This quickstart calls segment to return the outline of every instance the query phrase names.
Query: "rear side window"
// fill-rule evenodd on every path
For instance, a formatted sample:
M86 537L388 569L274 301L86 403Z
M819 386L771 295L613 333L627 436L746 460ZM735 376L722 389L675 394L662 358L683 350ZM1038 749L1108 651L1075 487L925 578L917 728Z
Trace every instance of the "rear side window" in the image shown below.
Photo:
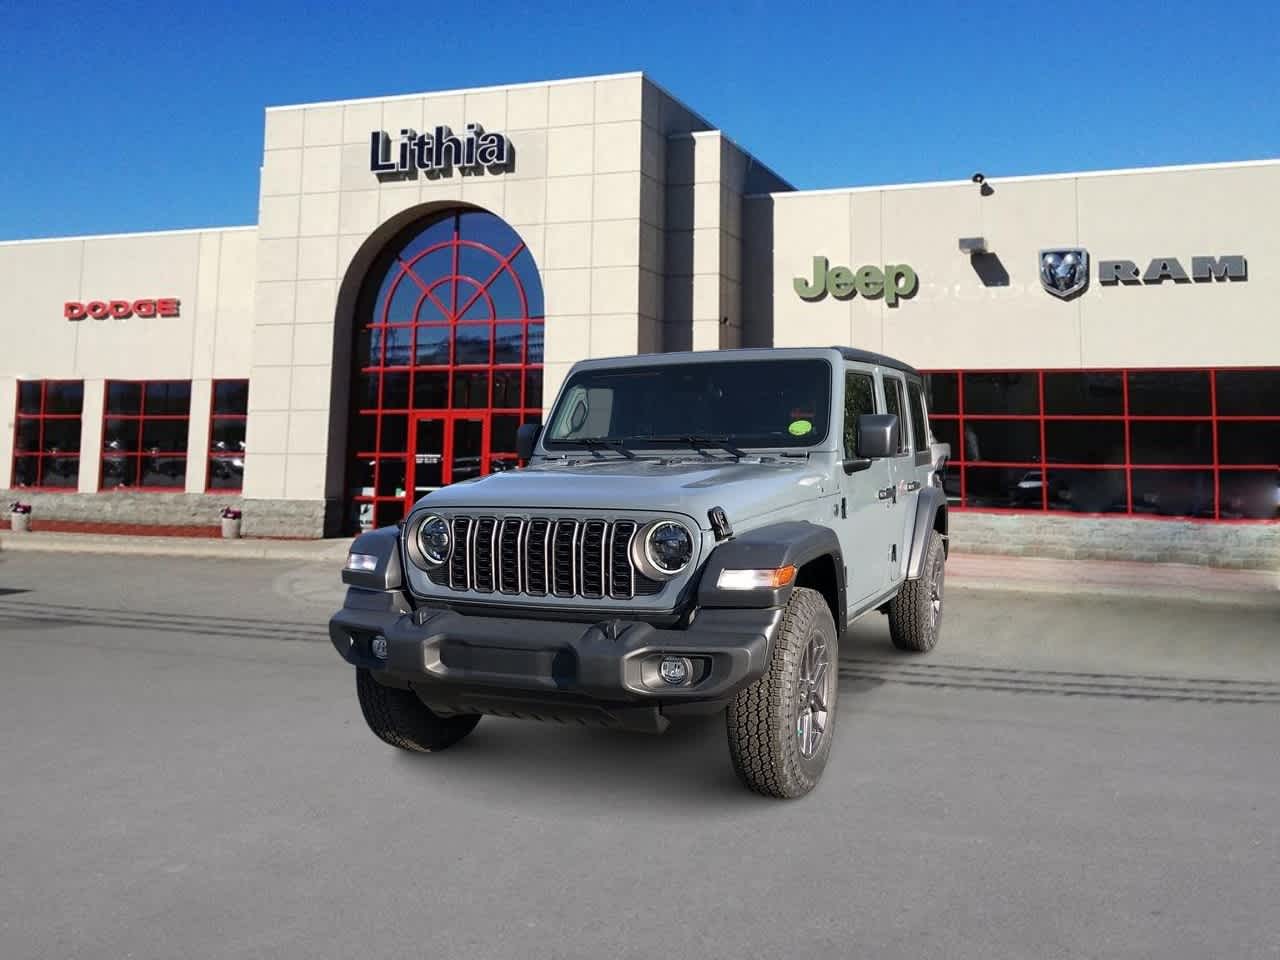
M884 380L887 407L886 412L897 416L899 420L899 436L897 453L904 454L911 452L907 419L904 411L905 403L903 392L903 385L902 380L887 376Z
M868 374L849 371L846 375L844 423L843 434L844 456L847 460L857 457L858 440L857 433L857 418L864 414L871 414L875 412L874 379Z
M925 416L921 391L919 385L911 382L908 387L911 419L914 437L914 450L918 452L926 449L928 441Z

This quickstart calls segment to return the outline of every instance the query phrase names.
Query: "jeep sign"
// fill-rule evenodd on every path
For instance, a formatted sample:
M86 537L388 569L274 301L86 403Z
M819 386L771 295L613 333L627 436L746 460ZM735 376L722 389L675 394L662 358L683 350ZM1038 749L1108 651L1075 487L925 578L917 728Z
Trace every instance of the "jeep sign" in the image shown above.
M847 300L858 294L869 300L883 296L886 305L895 306L899 298L909 299L918 289L918 276L910 265L902 264L889 264L882 268L872 265L865 265L852 269L842 266L830 268L826 256L814 256L812 264L812 278L795 277L792 286L801 299L811 302L821 301L829 294L837 300Z

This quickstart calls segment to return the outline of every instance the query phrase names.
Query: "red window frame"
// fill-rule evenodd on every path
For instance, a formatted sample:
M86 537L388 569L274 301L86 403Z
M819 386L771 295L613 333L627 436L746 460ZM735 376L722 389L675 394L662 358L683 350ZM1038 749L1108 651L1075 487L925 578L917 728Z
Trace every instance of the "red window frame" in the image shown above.
M208 460L206 474L206 492L232 494L242 492L243 480L240 486L213 486L212 482L216 464L220 461L244 459L246 451L223 451L214 448L215 431L219 421L230 423L240 422L247 430L247 420L249 379L225 378L212 381L211 385L210 404ZM224 384L235 384L243 387L245 402L243 411L236 413L219 412L217 405L218 387Z
M164 380L117 380L107 380L103 387L103 448L101 452L99 490L106 492L118 490L145 493L162 493L185 492L190 458L190 401L191 381L178 379ZM147 424L154 422L179 422L187 425L181 451L157 450L158 454L168 460L182 460L182 485L142 485L144 459L151 455L141 447ZM149 389L168 384L186 384L188 388L187 412L183 414L159 414L147 413L147 393ZM136 442L134 451L117 452L106 450L108 421L133 421L136 425ZM140 386L138 413L114 413L109 410L110 389L117 383ZM107 461L123 458L132 466L132 483L107 486Z
M83 439L83 380L19 380L16 385L11 482L12 488L54 493L73 493L78 491ZM48 485L43 483L45 472L45 460L55 456L45 451L45 437L46 423L50 421L72 421L80 422L81 438L75 454L59 454L59 459L76 460L76 483L68 486ZM73 414L48 413L48 398L49 386L74 385L81 388L81 409ZM24 413L21 408L22 386L37 383L40 388L40 400L38 413ZM18 484L18 460L36 458L36 483L21 488ZM35 451L21 451L18 447L23 423L37 422L37 442Z
M516 229L504 224L511 245L498 247L464 236L463 218L473 215L493 216L482 211L456 210L426 222L400 249L411 247L423 234L451 222L448 234L407 257L396 254L385 273L369 277L379 292L354 336L370 338L368 362L354 361L349 452L349 493L369 486L354 479L364 464L373 461L372 494L354 493L348 498L355 505L370 504L376 526L383 510L404 517L412 499L414 416L429 412L449 414L452 419L482 418L486 425L481 473L491 472L495 465L516 466L516 449L493 449L493 419L514 416L519 424L541 419L543 360L530 358L531 339L542 334L545 317L530 301L541 301L541 277ZM487 355L483 362L458 363L459 335L471 329L487 331ZM519 316L502 316L491 291L495 283L509 279L519 299ZM419 377L442 377L444 389L437 404L416 406ZM418 363L419 348L432 333L445 339L444 363ZM402 284L418 292L408 320L392 320L391 309ZM469 274L461 261L464 248L491 258L487 274ZM499 356L499 333L520 331L519 356L510 360ZM386 425L390 417L405 418L405 449L388 441ZM470 375L483 375L486 382L484 397L473 399L465 388ZM403 404L388 396L388 376L404 377ZM432 255L447 250L449 264L443 271L421 269ZM497 397L497 380L504 375L514 381L514 397ZM365 377L376 378L375 403L367 404L363 388ZM386 479L399 476L403 468L405 493L398 496ZM388 354L397 347L408 350L407 362ZM361 430L360 420L372 417L373 431ZM374 443L372 450L360 441L371 431ZM392 336L405 337L399 345L388 344ZM478 319L473 315L478 306L486 316ZM362 355L363 347L352 352L355 359Z
M923 370L924 375L947 375L956 377L956 412L936 413L929 395L929 423L953 422L958 444L953 444L947 472L955 468L959 481L959 501L951 508L976 512L1015 513L1038 511L1066 517L1128 517L1186 522L1264 524L1280 522L1277 518L1223 518L1222 513L1222 482L1223 474L1280 472L1280 449L1275 463L1234 464L1221 462L1220 437L1222 424L1280 423L1280 410L1273 414L1223 415L1218 410L1218 376L1238 372L1276 373L1280 377L1280 367L1110 367L1098 368L994 369L980 368ZM1134 509L1134 477L1162 471L1213 473L1212 517L1171 515L1157 516ZM1171 373L1207 374L1210 406L1208 413L1156 415L1130 413L1130 385L1133 376ZM1124 472L1126 510L1106 513L1091 513L1049 508L1049 471L1088 470ZM1208 461L1193 463L1159 463L1135 462L1133 454L1133 425L1147 423L1203 423L1211 426L1212 456ZM1045 409L1045 377L1049 374L1118 374L1123 388L1121 413L1083 414L1046 414ZM1124 444L1123 462L1099 463L1049 461L1046 440L1047 425L1056 422L1122 423ZM965 424L976 421L1003 421L1030 422L1039 426L1039 460L968 460ZM965 382L966 374L1020 374L1036 377L1037 413L971 413L966 409ZM1017 506L972 506L969 502L969 469L973 467L1040 470L1040 503Z

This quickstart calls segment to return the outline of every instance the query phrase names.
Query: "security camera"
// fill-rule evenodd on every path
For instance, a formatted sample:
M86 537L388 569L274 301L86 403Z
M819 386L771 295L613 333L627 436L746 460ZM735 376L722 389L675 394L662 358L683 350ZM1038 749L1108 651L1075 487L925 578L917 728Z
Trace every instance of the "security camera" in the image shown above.
M980 172L977 172L972 175L971 179L973 183L981 185L985 182L985 175Z

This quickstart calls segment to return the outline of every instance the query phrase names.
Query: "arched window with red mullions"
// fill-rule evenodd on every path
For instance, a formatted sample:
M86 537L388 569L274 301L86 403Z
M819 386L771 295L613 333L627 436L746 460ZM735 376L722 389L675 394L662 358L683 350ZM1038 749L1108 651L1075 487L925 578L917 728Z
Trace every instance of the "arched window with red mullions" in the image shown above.
M523 239L500 218L481 210L458 210L406 232L379 261L365 288L357 323L353 368L350 494L354 527L382 526L399 520L420 495L445 484L517 465L515 433L522 422L534 422L541 417L544 307L538 269Z

